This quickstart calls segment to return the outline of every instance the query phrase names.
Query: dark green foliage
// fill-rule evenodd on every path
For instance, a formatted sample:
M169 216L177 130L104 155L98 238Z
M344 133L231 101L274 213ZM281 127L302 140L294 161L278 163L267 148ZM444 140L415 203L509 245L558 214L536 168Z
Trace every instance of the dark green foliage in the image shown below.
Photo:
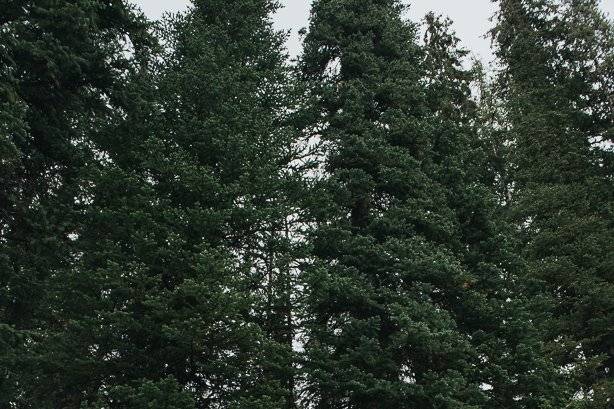
M139 383L134 387L115 387L110 389L107 393L105 398L95 403L91 409L111 406L115 408L138 409L148 409L152 408L161 409L192 409L196 407L192 396L187 392L173 378L168 378L156 383L150 381L146 381Z
M404 7L399 0L315 0L304 52L296 67L290 66L283 46L285 35L273 29L271 18L279 6L275 0L195 0L189 10L151 25L124 0L0 0L0 409L295 409L299 407L325 409L500 409L610 408L612 393L612 299L612 143L614 64L612 28L593 0L501 0L493 33L501 66L497 82L489 85L481 68L463 69L466 56L446 19L428 14L421 27L403 19ZM480 101L471 95L477 83Z
M178 16L163 33L169 53L147 57L151 62L125 74L129 61L110 59L111 35L87 26L80 27L84 43L61 45L93 48L74 58L86 68L95 65L100 77L65 78L67 90L57 100L67 102L60 116L51 119L62 123L64 135L41 125L39 138L56 140L68 151L61 158L74 183L53 174L63 169L41 155L36 182L42 185L36 192L49 192L53 180L60 190L33 217L39 221L42 211L58 215L46 225L65 229L63 242L51 247L60 236L48 241L40 232L31 232L34 245L47 249L44 257L9 256L20 263L38 263L42 281L8 274L5 291L16 291L16 283L37 295L2 297L7 303L1 340L8 364L5 400L21 407L199 407L271 408L292 406L293 380L291 292L293 271L296 198L300 191L301 164L290 165L299 152L286 118L291 96L282 47L283 37L272 30L267 15L275 9L269 1L200 2L185 16ZM30 130L19 100L3 110L10 138L3 144L3 152L29 157L14 148L16 138ZM11 323L11 311L19 301L37 322L23 328ZM107 12L106 8L92 3L92 9L75 5L56 6L67 13ZM8 171L18 172L17 159L1 161ZM43 97L54 94L52 88L34 94ZM29 318L23 310L12 314L21 320ZM127 22L138 28L138 21L126 13ZM35 75L33 67L24 67L24 73ZM90 36L99 39L101 44L89 44ZM104 58L117 65L112 67L98 60ZM62 83L51 73L49 83ZM24 210L29 207L20 202L13 207ZM11 252L19 250L19 245L8 244ZM118 98L122 106L109 106Z
M614 284L612 280L613 247L612 131L613 121L612 90L614 54L614 33L612 25L599 11L598 2L590 0L570 1L511 1L501 1L494 37L497 44L497 54L503 65L498 84L506 109L507 140L514 146L509 155L509 172L513 185L510 207L512 219L519 225L522 255L526 258L529 276L542 281L552 298L554 319L546 323L548 337L554 343L559 365L571 365L579 376L579 389L590 407L607 408L614 393L612 379L614 358Z
M433 174L447 189L448 205L454 211L458 226L458 243L454 243L456 253L463 265L473 276L473 281L468 282L463 301L452 300L449 305L455 313L460 328L471 336L471 340L480 355L478 381L486 390L488 405L501 408L525 408L563 405L567 401L564 381L544 353L539 332L530 319L541 305L527 297L527 284L518 279L523 263L514 253L512 229L501 217L493 190L487 187L493 185L493 167L488 145L479 131L480 113L471 95L471 86L479 73L461 68L466 51L458 47L458 40L450 30L450 22L428 14L426 19L425 50L425 79L429 104L430 137L435 155Z
M321 214L318 228L313 235L314 254L318 261L307 275L307 380L306 399L319 408L342 408L476 407L481 399L479 387L471 382L471 361L477 358L468 340L458 329L452 315L446 309L444 298L451 292L460 291L469 277L447 246L454 233L451 211L446 205L445 189L427 174L433 160L431 141L424 135L426 104L425 91L421 84L421 53L415 41L414 27L402 21L399 3L392 1L319 1L314 3L309 34L306 38L302 66L303 76L313 84L313 116L321 119L316 131L327 149L325 190L329 201Z
M565 390L549 360L543 354L539 334L530 322L531 304L523 297L517 275L519 260L513 255L507 226L499 219L494 196L486 186L493 180L487 169L487 156L477 131L478 110L470 95L472 73L461 68L465 53L449 30L449 22L427 15L424 47L416 44L414 27L400 19L401 8L398 2L316 1L301 67L305 78L311 85L315 136L322 139L327 159L322 189L329 195L319 203L319 224L312 237L317 262L307 274L307 399L321 408L482 407L523 408L562 405Z
M3 11L1 32L3 48L1 56L2 133L2 230L3 244L10 242L5 253L7 269L2 279L3 296L2 315L19 327L29 328L37 311L37 301L43 301L42 293L44 280L54 268L61 268L67 256L65 242L74 228L67 219L76 206L71 198L77 195L76 175L91 153L81 127L107 109L106 99L115 86L121 71L127 68L129 61L121 54L127 45L125 37L141 29L138 21L124 4L104 2L35 1L23 3L3 1L0 6Z
M188 13L171 19L160 31L168 51L153 57L150 66L130 77L124 94L131 104L108 121L98 136L101 156L88 170L91 180L84 229L76 242L81 255L71 285L62 287L59 307L73 323L63 336L79 359L67 373L84 372L73 389L84 404L113 408L149 406L181 407L189 402L197 408L287 408L293 404L293 376L291 294L294 247L290 217L293 213L302 175L289 169L289 163L295 159L296 149L292 132L285 122L291 96L282 47L283 37L272 30L267 16L274 8L270 1L236 1L231 2L197 1ZM176 391L160 402L167 390Z
M428 15L424 48L417 45L414 27L401 19L401 6L395 1L316 1L301 67L305 79L312 85L312 117L320 120L313 126L327 153L323 188L329 200L319 203L319 225L312 237L317 264L307 273L307 399L322 408L482 407L537 407L553 396L554 369L540 355L539 337L527 319L529 311L526 301L516 296L515 257L509 252L504 229L496 224L495 203L486 187L482 167L486 160L473 127L478 112L470 97L471 74L460 67L464 52L457 49L457 40L449 32L447 22Z
M221 279L220 284L231 285L242 303L234 308L241 318L236 320L236 328L217 329L221 336L232 337L220 345L236 345L244 355L236 359L231 373L214 368L210 372L199 370L191 374L190 382L197 382L197 393L208 394L210 390L229 388L229 394L210 401L204 400L199 406L230 405L237 407L293 407L293 339L292 296L295 253L294 234L302 174L291 167L298 154L296 137L286 122L292 96L283 47L284 36L272 29L269 16L277 7L269 0L243 1L196 1L190 14L174 22L169 34L173 50L164 60L159 82L161 109L159 129L163 149L172 154L163 154L160 185L161 196L169 198L172 208L186 209L186 231L181 235L189 242L206 243L225 252L230 262L229 270ZM213 357L202 356L196 359L204 364L227 365ZM233 305L219 301L209 307Z
M117 1L36 1L18 2L5 0L0 3L0 105L1 109L0 160L0 321L2 325L2 361L3 373L0 386L0 403L5 406L12 402L20 407L45 407L65 405L63 390L55 390L43 397L31 391L35 384L46 384L36 374L37 369L52 364L39 357L36 350L44 340L51 339L67 324L54 308L53 287L64 279L75 257L73 239L81 230L82 186L81 171L94 155L94 145L86 133L114 107L122 103L113 97L120 84L120 76L137 61L125 53L130 44L134 50L147 49L148 41L144 32L145 24L125 3ZM62 369L53 367L54 374Z
M427 174L434 158L430 143L423 133L426 96L420 81L421 53L415 41L414 28L401 20L399 3L391 1L317 1L313 6L310 30L306 38L302 66L304 78L313 84L313 117L320 120L314 128L327 149L325 190L329 201L323 204L313 242L317 262L307 273L307 380L306 399L319 408L475 407L482 400L479 386L470 382L471 362L477 356L445 307L443 298L456 289L461 289L468 276L447 246L453 234L444 188Z

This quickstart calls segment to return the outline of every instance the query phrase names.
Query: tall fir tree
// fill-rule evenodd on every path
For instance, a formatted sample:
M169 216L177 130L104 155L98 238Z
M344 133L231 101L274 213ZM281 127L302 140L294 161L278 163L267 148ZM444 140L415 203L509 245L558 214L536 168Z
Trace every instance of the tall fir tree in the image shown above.
M475 83L481 81L479 66L468 70L463 67L468 51L460 47L460 43L451 28L451 20L428 14L425 20L424 51L424 74L429 112L425 120L434 155L431 173L446 189L448 206L453 210L458 227L456 244L453 249L465 269L473 275L473 281L467 283L463 301L449 300L448 304L454 313L459 326L470 338L480 357L477 378L487 396L487 406L503 408L527 408L565 405L570 394L566 378L558 373L557 369L546 355L538 328L532 323L532 318L545 302L539 298L532 300L527 295L527 284L519 278L523 267L522 260L516 255L511 225L502 216L496 197L502 183L495 178L499 164L493 161L490 138L486 138L480 130L482 113L472 93Z
M577 391L578 407L608 408L612 406L614 361L614 286L612 273L614 249L613 245L612 132L614 121L612 99L614 65L614 31L611 23L601 12L597 0L536 0L528 1L500 0L493 37L496 43L496 52L502 68L499 73L498 89L505 104L505 128L510 149L508 173L512 182L509 207L512 219L518 226L522 254L526 260L529 277L544 284L553 301L552 309L553 319L546 324L547 335L553 345L560 366L579 375Z
M512 254L505 224L497 217L495 196L488 190L489 174L483 170L487 157L476 131L478 111L469 91L473 75L462 68L463 51L449 28L449 22L430 15L426 18L424 46L417 44L415 26L402 20L402 6L397 1L315 1L301 65L303 77L310 85L310 132L323 143L326 159L320 201L314 204L317 223L312 239L316 263L306 274L306 376L305 399L318 408L365 408L480 407L527 408L560 405L564 396L555 368L543 354L539 336L530 319L531 308L516 277L518 261Z
M273 30L270 17L279 5L273 0L195 0L189 11L166 20L158 31L163 49L154 51L146 23L124 0L0 2L0 408L230 408L235 409L296 408L299 391L305 408L610 408L613 391L612 177L614 40L612 27L593 0L501 0L494 36L502 67L496 89L505 109L487 105L480 113L470 94L473 73L461 67L465 55L447 21L428 14L423 45L417 39L417 26L402 19L404 9L399 0L315 0L298 74L306 97L300 110L283 47L284 35ZM499 192L517 229L524 262L513 254L514 240L495 203ZM322 150L319 159L311 154L292 127L297 122ZM300 366L293 351L298 335L303 335L305 353ZM541 344L544 337L554 346L555 365ZM527 298L536 294L553 304L550 310ZM306 192L302 178L313 177L313 190ZM495 127L481 119L492 112L497 118ZM302 317L295 317L300 293ZM569 371L579 386L566 383Z
M37 397L33 389L48 382L47 378L35 376L39 367L46 364L36 349L65 325L60 312L53 309L52 289L71 268L75 256L73 238L80 232L81 192L81 172L94 158L95 152L86 132L98 118L106 117L112 106L122 105L115 92L121 87L120 76L133 65L139 52L148 42L143 19L137 16L125 1L34 1L0 1L0 115L1 119L0 162L0 295L0 365L3 369L0 378L0 407L67 407L61 397L64 391L55 391L51 396Z
M316 263L306 274L306 379L305 398L318 408L352 408L477 407L486 399L474 377L478 354L458 325L448 302L455 297L462 298L466 285L473 280L454 253L458 240L454 212L449 206L446 188L434 175L437 160L428 124L429 96L424 83L423 52L417 44L415 27L401 19L402 7L398 1L322 1L314 3L301 66L303 78L311 84L312 130L325 147L326 157L321 200L316 205L317 226L312 238Z
M242 301L237 310L243 317L237 328L252 328L253 335L240 334L236 340L248 351L241 362L236 362L236 375L225 374L216 382L225 383L236 377L240 382L234 387L236 396L226 400L226 404L267 408L271 407L290 408L294 406L293 329L293 297L295 262L300 246L294 241L300 210L296 203L300 200L302 172L296 134L287 122L294 103L284 47L285 36L272 27L271 15L279 5L273 0L240 0L230 1L195 1L193 10L186 20L179 22L172 36L173 51L167 60L161 78L161 98L165 101L163 119L171 128L163 128L173 135L171 142L187 155L190 166L202 167L217 185L192 193L190 186L178 199L181 206L200 207L209 200L219 218L217 224L204 230L211 232L210 242L229 253L232 265L229 278L235 281L235 290ZM197 238L203 229L191 226Z
M112 118L98 136L101 160L90 168L89 207L84 217L87 225L77 242L81 253L74 285L63 287L60 306L75 324L62 336L72 341L80 359L71 372L87 373L75 385L74 393L87 408L159 407L164 408L292 408L294 381L292 294L295 253L301 249L293 239L298 211L295 204L300 193L300 163L292 129L286 124L292 101L283 45L284 36L273 30L269 16L277 6L269 0L195 1L188 12L169 19L159 33L166 50L152 59L150 67L129 78L127 96L132 104Z

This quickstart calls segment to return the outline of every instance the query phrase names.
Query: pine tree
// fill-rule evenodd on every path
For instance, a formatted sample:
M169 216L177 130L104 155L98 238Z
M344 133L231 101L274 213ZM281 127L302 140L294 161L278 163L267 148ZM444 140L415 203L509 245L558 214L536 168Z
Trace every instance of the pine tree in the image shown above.
M296 203L300 200L302 175L296 136L288 122L293 97L284 47L285 36L272 28L271 15L278 7L275 1L267 0L213 1L195 1L192 15L184 22L180 23L174 35L175 52L167 62L162 87L171 96L165 110L169 116L165 120L177 130L173 140L211 174L219 184L219 188L209 189L216 192L222 225L214 233L216 242L231 254L238 293L245 301L240 311L246 324L258 329L252 337L241 337L249 352L245 362L238 365L238 376L246 379L237 394L246 407L294 407L293 340L294 336L293 297L295 262L300 247L294 240L300 210ZM199 196L189 200L205 201L209 199L205 189Z
M70 268L74 255L73 239L80 230L81 171L94 157L91 141L86 132L96 120L107 115L111 107L122 103L112 97L120 86L119 77L137 59L126 51L130 48L137 52L148 44L144 23L125 2L91 1L42 1L0 2L0 105L2 122L0 139L0 188L0 336L2 376L0 382L0 404L4 407L70 407L61 400L62 391L54 391L54 396L36 397L32 390L46 382L36 375L39 367L45 364L37 349L66 324L60 317L61 313L53 308L52 288Z
M303 76L311 85L313 118L318 121L312 127L326 149L325 176L316 214L319 222L312 238L316 263L305 275L307 284L306 397L317 408L349 408L478 407L485 398L476 379L477 353L457 323L449 301L462 296L473 277L464 268L455 253L460 245L454 211L448 206L448 191L436 173L438 158L430 132L428 92L422 81L424 77L423 52L417 44L414 26L401 19L402 8L397 1L322 1L314 2L310 27L301 64Z
M191 15L177 25L173 37L174 50L162 74L162 97L165 101L164 118L173 142L188 156L188 165L206 169L208 177L218 185L203 189L195 196L187 185L178 206L200 207L210 199L219 219L219 225L203 229L192 225L193 232L212 231L209 241L228 252L232 261L231 277L235 280L236 290L243 303L238 308L244 322L237 327L247 326L252 329L252 335L239 334L236 340L246 352L242 362L236 362L236 375L226 374L217 381L223 384L234 378L240 379L234 394L225 401L247 407L294 407L293 387L294 381L292 347L293 335L292 300L295 247L292 237L296 222L296 203L300 193L300 165L294 162L298 155L294 133L287 123L292 98L283 45L286 36L273 30L270 16L277 8L276 2L268 0L196 1Z
M527 408L548 405L557 407L564 404L569 393L564 377L560 376L543 349L539 332L532 322L532 318L542 306L542 300L527 298L527 284L518 279L523 267L522 262L514 253L513 236L510 225L502 217L497 200L502 182L497 180L499 164L493 161L491 135L484 136L481 121L481 113L472 94L472 87L480 78L479 68L465 69L463 63L468 52L462 48L451 27L451 20L428 14L425 21L425 80L429 110L427 131L435 154L431 173L447 190L448 206L454 210L458 231L458 241L454 250L464 268L472 274L473 281L467 283L463 301L449 300L448 304L454 313L460 328L469 336L480 357L477 378L488 398L487 407L510 408Z
M421 44L417 26L404 20L400 0L315 0L296 85L283 48L285 36L273 29L270 17L279 5L273 0L195 0L188 12L170 17L158 26L159 47L147 22L124 1L46 0L0 2L0 408L292 409L300 406L318 408L610 408L614 391L612 216L614 35L596 0L501 0L494 36L501 68L495 88L480 109L470 92L477 73L462 67L466 55L447 20L428 14ZM298 361L293 348L301 335L305 354Z
M97 137L102 159L90 169L90 203L84 217L86 226L77 243L82 255L75 275L77 286L65 286L61 305L75 323L63 337L71 340L81 359L71 372L87 372L74 388L86 407L245 408L290 408L294 402L292 287L295 253L300 250L293 239L297 198L300 193L300 164L294 162L298 154L292 130L286 123L291 105L291 93L283 46L284 36L272 30L269 14L275 10L275 2L243 0L229 1L197 0L186 14L173 17L161 30L162 42L168 50L152 57L150 66L129 78L125 97L132 103L110 120Z
M547 336L553 344L559 365L580 374L578 394L589 407L608 408L614 393L612 378L614 358L613 338L614 286L612 280L612 219L612 129L613 122L612 89L614 54L614 34L611 23L599 10L599 2L588 0L566 1L524 1L502 0L493 35L502 67L497 85L504 100L507 138L512 147L508 158L512 182L510 210L512 218L518 227L522 254L527 262L529 278L542 281L553 300L551 321L547 323Z
M346 2L316 1L301 67L305 79L311 86L311 114L314 137L321 139L326 156L321 201L314 205L318 225L312 238L316 263L306 274L306 399L321 408L452 407L526 408L562 404L565 390L552 364L543 354L539 334L531 323L532 306L524 296L517 275L519 262L511 250L508 228L498 216L494 192L487 189L493 178L486 165L488 157L478 133L478 109L471 97L472 73L462 68L463 52L447 21L427 15L424 46L417 45L414 26L402 20L399 2Z

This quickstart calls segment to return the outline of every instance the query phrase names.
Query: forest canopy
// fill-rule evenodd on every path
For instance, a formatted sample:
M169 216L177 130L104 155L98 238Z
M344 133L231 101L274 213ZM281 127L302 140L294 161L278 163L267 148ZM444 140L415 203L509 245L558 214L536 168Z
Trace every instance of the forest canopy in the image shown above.
M490 66L471 60L448 18L430 13L419 21L407 20L407 0L314 0L300 56L291 59L285 47L287 33L276 30L271 19L280 5L274 0L194 0L186 11L152 22L127 0L0 0L0 409L614 409L614 25L596 0L493 0L497 7L489 34L495 61Z

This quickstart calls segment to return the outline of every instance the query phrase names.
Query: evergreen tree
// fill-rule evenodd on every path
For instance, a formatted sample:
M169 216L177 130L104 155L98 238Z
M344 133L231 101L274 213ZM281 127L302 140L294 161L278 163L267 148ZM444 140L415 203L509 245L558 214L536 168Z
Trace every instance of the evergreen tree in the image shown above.
M477 133L478 110L471 97L472 73L461 68L465 54L446 21L429 14L426 20L424 46L417 45L414 26L401 20L402 7L396 2L316 1L301 67L305 78L311 85L311 130L321 139L326 156L321 201L315 204L318 225L312 237L316 264L307 274L306 399L321 408L483 407L524 408L561 405L565 391L552 364L543 354L539 334L530 322L531 304L524 296L516 274L520 263L511 251L509 231L497 214L495 195L486 187L493 179L486 166L488 157Z
M315 1L301 65L303 76L311 85L313 129L324 145L326 153L325 174L320 202L316 204L318 224L312 238L316 263L306 274L306 398L317 408L372 408L477 407L486 400L476 380L477 352L456 321L449 301L463 299L467 284L474 280L454 253L460 245L455 214L448 204L448 192L436 170L439 161L430 132L428 92L422 81L424 77L423 53L416 41L415 27L401 19L402 8L397 1L323 1Z
M173 36L174 51L165 64L162 81L162 98L167 101L164 120L172 126L173 140L219 183L219 188L205 189L199 195L186 197L190 206L210 200L209 191L215 192L221 225L213 230L215 243L230 253L238 292L244 303L240 309L244 323L258 329L253 336L240 336L250 354L237 368L239 378L244 378L245 385L238 388L238 395L246 407L294 407L293 328L293 296L295 264L301 246L296 243L294 237L299 227L302 166L296 134L289 125L289 115L294 103L284 47L285 35L274 30L270 17L279 5L273 0L207 1L195 1L193 12L184 22L180 22Z
M499 76L498 87L504 101L507 139L512 148L508 159L512 185L510 209L512 218L518 227L522 254L527 262L529 277L543 283L553 300L552 312L554 319L546 324L547 336L553 343L560 367L580 374L578 395L588 407L608 408L614 393L612 377L614 358L613 338L614 286L612 281L613 251L612 127L614 122L612 101L614 34L611 23L599 10L599 2L590 0L552 0L528 1L502 0L493 35L502 67Z
M80 261L74 281L80 284L63 288L61 307L75 324L61 337L71 340L73 351L79 351L79 365L67 373L85 373L74 388L86 407L287 408L294 404L292 288L295 252L299 250L293 239L297 198L300 192L300 164L294 162L298 154L292 130L287 124L291 94L283 46L284 36L272 30L269 14L277 7L269 0L196 1L187 13L170 19L160 32L167 50L153 58L151 66L129 77L126 97L132 103L108 122L98 136L101 160L89 169L89 210L85 213L86 227L79 238Z
M156 31L123 0L0 1L0 408L293 409L297 407L331 408L610 408L614 391L614 349L612 260L614 34L612 24L600 13L597 0L501 0L493 36L501 68L494 88L481 84L482 107L477 105L470 90L481 72L462 68L466 55L447 20L428 14L421 44L417 26L404 20L401 0L315 0L303 55L293 73L283 48L285 35L272 29L271 16L279 6L275 0L195 0L187 12L163 20ZM293 345L302 338L305 355L297 361Z
M538 329L532 324L532 318L542 306L544 300L527 298L527 285L518 279L523 267L522 262L514 253L512 227L503 219L496 199L502 183L495 178L499 165L488 150L492 146L480 130L482 114L474 100L471 89L475 81L479 81L479 68L467 70L462 67L467 51L459 47L459 41L451 30L451 21L429 14L426 18L425 37L424 82L427 86L429 114L427 131L435 153L431 174L446 188L449 207L454 210L458 231L454 251L465 269L473 275L473 282L467 282L463 301L449 300L448 304L455 315L460 328L467 333L480 356L477 378L488 398L487 407L510 408L527 408L564 405L569 392L564 377L558 375L556 368L545 354Z
M120 84L120 75L132 65L136 55L126 52L130 49L136 52L148 44L143 22L124 1L8 1L0 2L0 115L1 121L0 152L0 348L2 372L0 379L0 405L4 407L69 407L69 403L62 400L63 391L54 391L50 396L38 397L32 391L39 385L45 385L47 378L36 377L37 369L45 363L36 350L46 340L50 338L66 324L59 311L53 309L52 287L60 282L66 271L70 270L74 255L73 239L81 228L79 213L82 209L80 172L93 159L94 151L86 130L121 102L113 97Z

